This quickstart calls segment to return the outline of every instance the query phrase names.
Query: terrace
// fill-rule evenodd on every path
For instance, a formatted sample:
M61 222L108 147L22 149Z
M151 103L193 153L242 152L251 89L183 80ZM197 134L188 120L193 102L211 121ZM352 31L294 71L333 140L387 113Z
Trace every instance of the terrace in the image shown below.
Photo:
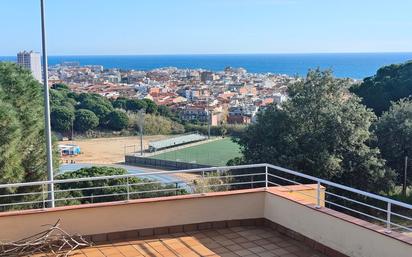
M410 205L279 167L267 164L207 168L188 170L157 172L155 176L166 176L168 183L144 179L154 174L132 174L117 176L34 182L18 184L0 185L1 195L0 207L3 211L0 215L0 241L7 242L18 240L40 232L43 224L53 224L59 219L63 229L71 234L78 234L95 243L92 247L77 250L71 253L75 256L352 256L392 256L403 257L410 256L412 249L412 237L408 236L412 219ZM52 201L56 204L56 208L46 208Z

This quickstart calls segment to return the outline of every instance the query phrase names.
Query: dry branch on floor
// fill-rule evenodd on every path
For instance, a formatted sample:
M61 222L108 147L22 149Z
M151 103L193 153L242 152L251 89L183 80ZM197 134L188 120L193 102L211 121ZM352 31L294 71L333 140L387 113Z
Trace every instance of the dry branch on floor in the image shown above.
M49 228L41 232L26 238L17 241L4 243L5 242L0 242L0 256L31 256L37 254L51 254L54 256L69 256L74 250L92 245L88 242L80 235L71 235L61 228L60 227L60 218L54 225L50 224L42 226L50 227Z

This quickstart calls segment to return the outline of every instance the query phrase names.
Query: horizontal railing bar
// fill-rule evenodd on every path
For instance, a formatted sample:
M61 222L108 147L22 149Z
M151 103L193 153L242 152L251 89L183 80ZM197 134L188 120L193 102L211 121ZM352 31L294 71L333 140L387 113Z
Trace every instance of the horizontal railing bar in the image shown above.
M302 184L295 181L284 178L281 177L270 173L268 173L268 176L273 177L286 181L293 183L296 185L302 185Z
M135 194L149 193L160 192L168 191L172 191L185 190L182 188L172 188L168 189L161 189L157 190L141 191L134 191L129 193L130 195Z
M391 214L396 216L402 218L412 221L412 218L410 217L405 216L392 211Z
M399 228L401 228L410 232L412 232L412 229L399 224L390 222L390 224Z
M125 184L113 185L101 186L91 187L79 188L75 188L59 190L54 190L55 193L60 192L67 192L76 191L87 190L102 189L111 188L122 187L126 187L128 186L127 183ZM170 181L166 182L154 181L153 182L137 183L132 183L128 185L131 186L140 186L156 184L164 185L169 184L181 183L185 183L185 181ZM45 193L47 193L52 192L46 190Z
M218 176L205 176L204 179L209 179L224 178L228 178L245 177L249 177L265 175L265 173L253 173L249 174L234 175Z
M110 188L114 188L118 187L121 188L127 186L127 184L122 184L118 185L114 185L100 186L94 187L78 188L74 188L59 190L54 190L55 193L62 192L69 192L73 191L90 190L101 189ZM45 191L45 193L48 193L53 191Z
M282 185L269 181L268 182L268 183L276 186L280 186Z
M353 209L336 203L329 201L325 200L326 203L342 208L348 210L365 216L382 222L386 224L387 222L387 220L382 219L378 217L373 216Z
M18 205L33 204L46 202L46 200L42 201L38 201L22 202L14 203L0 204L0 208L1 207L9 206Z
M338 195L330 192L324 192L328 195L331 195L342 199L356 203L361 205L375 209L386 213L389 211L387 209L383 209L366 203L355 200L352 199L347 197Z
M22 187L40 185L56 184L65 183L79 182L90 181L102 180L113 179L118 179L136 177L143 177L157 175L163 175L185 173L204 172L224 170L230 170L241 169L254 168L265 167L267 164L253 164L249 165L225 166L218 167L204 168L191 169L172 171L149 172L145 173L136 173L120 175L108 176L93 177L70 179L58 180L50 181L28 182L23 183L7 184L0 185L0 188L5 188Z
M125 195L128 193L126 192L123 193L119 193L105 194L85 196L73 197L60 198L53 200L56 201L74 200L82 199L93 198L109 197L112 196L120 196ZM52 200L46 199L45 202L49 202Z
M224 186L239 185L252 184L265 183L265 181L255 181L251 182L249 181L247 182L241 182L235 183L219 184L209 185L205 185L205 187L211 187Z
M161 184L159 185L175 184L188 183L185 181L170 181L166 182L158 181L151 181L153 182L137 183L130 183L129 186L133 186L146 185ZM126 183L125 185L127 185Z
M265 164L270 168L275 169L290 174L294 175L321 183L327 185L348 191L362 195L379 200L384 202L388 202L394 205L400 206L405 208L412 209L412 205L401 202L388 198L384 197L371 193L357 189L346 186L339 184L326 180L318 178L288 169L273 165L269 164Z
M0 198L9 197L23 196L32 195L41 194L45 192L46 191L42 191L38 192L34 192L22 193L12 194L0 195Z
M55 199L55 201L75 200L81 199L94 198L98 198L114 196L123 196L128 194L127 192L123 192L119 193L105 194L97 195L83 196L75 197L71 197ZM184 190L183 188L171 188L169 189L164 189L145 191L136 191L130 192L129 191L129 195L136 194L146 193L159 192L169 191ZM49 202L51 200L45 200L45 202Z

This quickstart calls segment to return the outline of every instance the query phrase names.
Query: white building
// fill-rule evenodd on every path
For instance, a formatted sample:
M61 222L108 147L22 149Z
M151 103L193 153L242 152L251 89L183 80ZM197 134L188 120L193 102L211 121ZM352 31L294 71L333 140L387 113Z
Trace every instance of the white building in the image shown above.
M18 64L27 69L31 71L35 79L39 81L40 82L42 82L42 71L41 64L40 53L34 52L32 51L28 52L26 51L22 51L24 52L19 52L17 55L17 64Z

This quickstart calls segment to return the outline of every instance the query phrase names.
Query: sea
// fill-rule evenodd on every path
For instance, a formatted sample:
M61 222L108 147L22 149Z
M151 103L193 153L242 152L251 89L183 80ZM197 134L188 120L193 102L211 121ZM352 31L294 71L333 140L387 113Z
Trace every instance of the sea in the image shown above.
M241 67L252 73L263 73L284 74L292 76L305 76L309 69L331 69L336 77L347 77L355 79L362 79L366 77L373 76L380 67L391 64L402 63L412 59L412 52L407 53L335 53L313 54L235 54L225 55L221 54L217 55L97 55L65 56L48 56L49 65L53 65L60 64L64 62L78 62L82 65L102 65L106 68L117 68L127 70L150 70L165 67L175 67L185 69L202 69L214 71L221 71L226 67ZM0 61L16 61L16 57L12 56L0 56Z

